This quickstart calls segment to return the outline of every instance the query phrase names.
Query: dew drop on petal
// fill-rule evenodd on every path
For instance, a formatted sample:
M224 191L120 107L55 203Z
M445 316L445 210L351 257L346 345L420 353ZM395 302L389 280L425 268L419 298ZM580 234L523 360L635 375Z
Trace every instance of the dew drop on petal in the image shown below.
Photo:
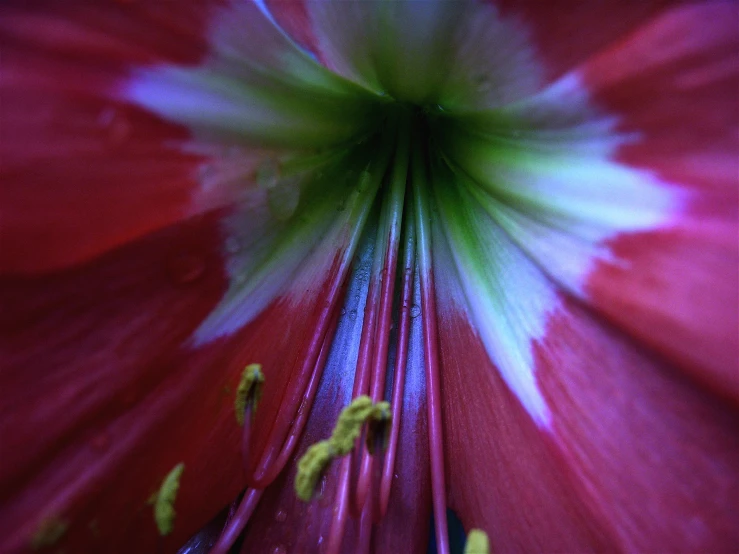
M225 241L225 251L231 254L235 254L239 252L241 248L240 242L238 238L231 236L233 237L228 237Z
M256 171L256 181L259 187L268 190L270 190L276 187L280 178L280 166L275 160L267 158L260 163Z
M287 520L287 512L283 510L279 510L275 515L275 520L278 522L283 522Z
M273 554L287 554L287 551L285 547L281 545L278 545L273 548L272 553Z
M101 433L92 438L91 444L96 450L103 451L107 450L110 445L110 438L107 433Z
M216 169L212 164L204 163L199 166L198 171L198 175L201 182L205 182L209 180L214 177L216 173Z
M132 129L132 125L125 115L115 108L109 107L103 110L98 117L98 122L106 136L109 143L114 146L122 144L130 136Z
M193 282L199 279L205 273L205 261L202 256L189 253L181 253L172 257L169 261L168 269L171 279L177 284L185 284Z
M352 322L353 321L356 319L357 314L357 310L354 309L349 312L349 318Z
M270 211L275 218L281 221L289 219L296 212L300 197L300 190L298 185L294 183L283 183L282 185L268 190L267 196L267 200Z
M411 309L410 313L412 318L414 318L418 317L421 313L421 309L419 305L415 304L411 307Z

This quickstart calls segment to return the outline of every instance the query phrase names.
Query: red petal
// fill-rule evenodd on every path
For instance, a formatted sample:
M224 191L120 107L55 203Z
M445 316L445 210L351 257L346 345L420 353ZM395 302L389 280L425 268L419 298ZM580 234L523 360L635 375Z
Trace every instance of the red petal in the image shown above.
M592 514L577 493L569 470L549 438L541 432L490 362L484 347L462 314L451 311L441 317L439 330L442 355L445 452L450 505L458 514L467 529L479 527L488 533L493 551L508 552L606 552L612 549L607 530Z
M149 3L100 5L84 1L16 6L4 5L0 14L0 38L3 44L3 69L0 79L0 103L3 107L3 123L0 138L2 201L0 267L5 271L37 271L74 264L181 219L190 213L191 193L197 184L194 171L199 158L174 152L166 146L187 136L183 130L115 100L115 85L133 65L159 61L196 62L205 50L202 35L212 1L171 9L171 4Z
M623 147L618 155L624 163L647 169L686 194L689 200L684 216L667 230L618 237L609 244L618 264L601 263L589 279L589 292L598 307L631 333L659 350L680 366L717 390L739 401L739 373L736 365L739 354L739 250L736 238L739 233L739 159L739 108L736 102L736 91L739 87L739 36L736 32L736 10L730 3L705 3L671 11L585 65L585 76L598 102L620 116L623 131L639 133L640 140Z
M533 344L537 381L552 417L551 422L538 428L506 386L470 325L448 278L443 282L441 332L446 449L451 503L467 526L486 529L496 551L727 551L739 540L733 520L739 483L739 450L734 431L739 421L735 410L712 397L578 304L563 298L550 318L544 338Z
M194 350L190 337L219 301L227 286L221 259L220 217L213 214L155 234L75 269L34 279L3 278L2 347L0 433L4 453L0 467L0 489L4 502L0 524L3 551L23 550L45 518L59 519L70 526L58 544L77 552L95 550L139 552L176 548L234 498L243 485L239 427L233 412L233 394L245 363L262 362L268 382L259 409L270 422L282 396L282 388L301 349L314 332L318 291L299 303L278 300L242 330ZM179 462L186 464L175 506L174 534L159 538L148 499L156 491L165 475Z
M266 5L278 24L299 44L305 48L313 52L317 52L317 43L307 11L304 0L266 0Z
M553 412L552 434L561 455L572 470L579 495L588 503L594 517L608 525L620 551L671 551L716 552L729 551L739 543L739 530L734 522L739 488L739 445L735 433L739 420L736 409L723 403L636 345L632 341L573 302L564 301L564 308L550 319L546 337L535 346L538 381Z
M555 3L536 0L495 0L503 16L519 20L530 33L540 59L544 61L544 69L548 81L553 80L575 67L606 46L619 40L648 19L663 10L670 0L646 0L638 2L622 2L618 0L607 0L596 2L583 2L579 0L559 1Z

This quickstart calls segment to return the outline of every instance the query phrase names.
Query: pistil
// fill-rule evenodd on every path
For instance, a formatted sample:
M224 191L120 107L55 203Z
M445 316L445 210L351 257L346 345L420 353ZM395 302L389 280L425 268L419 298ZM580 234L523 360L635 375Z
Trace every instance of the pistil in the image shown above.
M427 405L433 510L438 554L449 554L448 535L446 513L445 478L441 405L438 336L434 290L430 222L431 218L428 194L429 180L422 146L417 146L414 150L412 170L412 184L418 245L417 249L420 278L425 371L427 391Z

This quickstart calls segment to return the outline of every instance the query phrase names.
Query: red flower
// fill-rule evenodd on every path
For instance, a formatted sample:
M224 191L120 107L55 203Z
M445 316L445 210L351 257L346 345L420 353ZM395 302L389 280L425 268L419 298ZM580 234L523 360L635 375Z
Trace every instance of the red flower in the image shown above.
M197 2L5 2L0 12L0 551L174 551L200 530L189 546L203 548L220 533L218 515L248 486L240 512L255 509L244 533L244 553L331 549L424 552L432 512L440 551L446 552L446 506L456 510L465 526L486 530L494 551L733 551L739 543L735 518L739 496L738 247L739 139L737 10L731 3L501 1L487 4L396 2L299 3ZM341 408L361 394L392 401L388 451L366 455L363 445L325 470L314 500L305 504L294 495L295 462L311 444L328 438ZM261 363L266 382L256 415L233 412L243 368Z

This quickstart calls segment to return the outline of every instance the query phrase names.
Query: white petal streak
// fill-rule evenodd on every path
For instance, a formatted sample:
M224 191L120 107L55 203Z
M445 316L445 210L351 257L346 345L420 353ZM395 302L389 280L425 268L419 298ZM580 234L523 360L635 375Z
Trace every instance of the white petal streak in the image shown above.
M547 319L560 305L552 283L540 270L478 206L469 201L464 219L446 213L442 217L449 248L436 246L435 251L435 273L440 285L448 291L446 299L442 296L440 306L441 311L453 310L459 312L462 305L472 327L476 330L490 358L506 383L539 427L550 428L551 413L537 385L532 347L533 343L544 336ZM437 236L436 245L444 241Z
M574 73L566 76L541 93L525 101L510 106L499 112L518 125L509 137L494 136L478 129L449 142L450 158L476 183L469 187L491 216L536 263L570 292L584 298L583 287L593 267L600 260L623 263L612 258L607 243L621 233L637 232L666 227L677 218L688 201L685 194L650 172L628 166L617 160L619 147L641 140L637 133L620 133L618 118L604 115L593 108L579 76Z

